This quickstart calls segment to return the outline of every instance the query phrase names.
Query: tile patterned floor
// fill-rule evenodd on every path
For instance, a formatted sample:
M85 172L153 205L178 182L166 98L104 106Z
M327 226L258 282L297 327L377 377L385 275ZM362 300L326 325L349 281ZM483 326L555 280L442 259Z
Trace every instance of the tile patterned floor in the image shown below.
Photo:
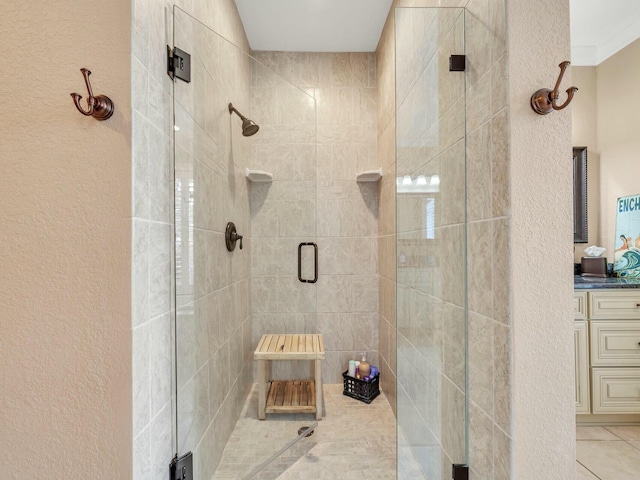
M312 436L302 440L263 470L255 480L299 480L306 477L315 480L360 480L364 478L372 480L396 480L396 432L395 417L383 393L369 405L342 395L342 385L324 385L323 389L325 397L325 415ZM240 480L296 436L298 428L314 423L314 415L267 415L267 421L257 420L257 391L255 385L244 406L241 416L227 445L213 480ZM640 426L624 427L577 427L577 469L576 480L640 480ZM411 454L400 451L399 461L404 478L418 479L424 478Z
M640 480L640 426L630 426L628 427L577 427L577 480Z
M316 480L362 480L396 480L396 432L395 417L383 392L370 405L342 395L342 384L324 384L323 389L325 400L325 414L312 436L305 438L268 466L255 479L260 480L298 480L305 478ZM273 415L268 414L265 422L257 419L257 389L254 385L221 459L213 480L240 480L296 436L298 428L314 423L314 415L307 414Z

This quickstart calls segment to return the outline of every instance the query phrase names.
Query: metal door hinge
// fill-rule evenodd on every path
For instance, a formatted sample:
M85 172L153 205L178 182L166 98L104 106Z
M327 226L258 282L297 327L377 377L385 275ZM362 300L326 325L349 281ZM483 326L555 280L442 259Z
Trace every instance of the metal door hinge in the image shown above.
M170 464L170 480L194 480L193 471L193 464L192 453L188 451L188 453L179 458L175 456Z
M167 67L167 74L173 79L178 78L190 84L191 79L191 55L176 47L172 49L167 45L167 56L168 60Z
M452 480L469 480L469 467L464 464L453 464L452 471Z

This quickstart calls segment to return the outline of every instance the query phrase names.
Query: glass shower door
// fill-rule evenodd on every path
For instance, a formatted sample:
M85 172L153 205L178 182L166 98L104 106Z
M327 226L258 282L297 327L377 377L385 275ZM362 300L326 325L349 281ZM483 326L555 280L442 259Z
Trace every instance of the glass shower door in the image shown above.
M452 464L467 464L467 344L466 335L467 313L466 276L466 187L465 72L449 71L450 55L464 55L464 10L457 8L399 8L395 10L396 44L396 111L397 299L397 371L398 479L432 479L451 478Z
M262 334L316 333L316 284L307 281L316 275L314 248L303 245L299 269L298 244L316 242L316 118L314 98L291 85L185 11L174 6L174 46L190 55L190 82L175 78L173 95L175 180L175 287L176 309L175 332L175 430L178 456L193 451L194 479L241 478L297 435L297 426L282 430L281 436L275 435L273 424L257 421L257 393L253 354ZM307 364L302 372L288 364L273 368L273 378L286 379L309 375ZM230 221L242 239L236 241L234 250L228 251L225 235ZM258 132L243 131L242 114L260 126ZM224 454L227 443L240 455ZM238 113L229 110L231 102Z

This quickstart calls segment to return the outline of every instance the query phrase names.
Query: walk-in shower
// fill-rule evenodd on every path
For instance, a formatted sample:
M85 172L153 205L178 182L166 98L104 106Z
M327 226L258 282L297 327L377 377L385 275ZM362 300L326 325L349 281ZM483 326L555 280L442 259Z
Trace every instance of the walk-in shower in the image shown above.
M175 449L178 456L192 450L197 480L236 480L255 475L257 479L361 478L363 471L374 469L376 478L399 479L444 478L453 463L467 463L466 345L465 72L448 72L449 55L464 54L464 9L397 8L388 62L372 53L255 52L250 56L192 16L174 6L173 44L191 54L192 82L173 81L175 188ZM313 436L291 439L313 420L309 413L267 413L266 421L258 418L257 368L253 353L262 335L323 335L326 354L322 367L324 406ZM369 405L343 395L342 376L350 361L366 350L368 362L379 367L383 393ZM275 362L269 378L286 381L310 377L308 362ZM361 173L382 167L382 179L362 181ZM243 247L229 250L224 234L241 242ZM226 229L231 218L237 230ZM243 121L238 130L234 113ZM241 111L260 121L259 126Z

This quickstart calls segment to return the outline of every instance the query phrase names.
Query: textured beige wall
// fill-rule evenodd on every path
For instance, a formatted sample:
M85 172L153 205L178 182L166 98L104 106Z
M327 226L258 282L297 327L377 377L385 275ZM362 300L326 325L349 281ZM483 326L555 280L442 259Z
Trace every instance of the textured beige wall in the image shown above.
M0 445L4 446L1 467L6 479L65 477L100 479L131 477L131 390L130 267L131 131L129 50L130 46L131 2L126 1L115 4L92 0L85 2L3 2L0 30L7 45L0 54L5 75L0 90L3 105L0 120L0 202L3 208L0 217L0 302L2 306L0 352ZM78 114L68 93L76 91L87 97L79 67L90 67L94 92L107 94L115 103L115 115L104 123Z
M640 173L640 164L637 159L640 148L640 137L638 133L640 125L640 58L640 39L636 41L602 63L598 65L596 78L597 88L598 145L600 153L600 228L598 244L607 248L606 254L611 263L615 248L621 245L615 242L616 202L617 198L636 194L640 192L637 180Z
M574 244L574 261L579 263L586 247L593 245L600 245L599 230L600 200L600 158L598 142L597 97L596 67L572 67L572 85L579 87L579 93L575 95L572 105L572 143L574 147L587 146L587 152L588 238L588 243ZM613 252L604 254L612 259Z
M572 252L572 167L567 160L571 147L571 108L545 116L536 115L529 105L530 94L542 87L552 87L559 72L557 65L570 57L569 34L569 1L538 0L529 2L507 2L509 61L509 102L511 133L511 230L509 241L513 254L510 274L512 307L513 343L513 413L514 479L530 480L533 472L538 479L575 479L575 409L573 377ZM539 16L540 11L553 11L553 15ZM570 74L563 85L571 85Z

